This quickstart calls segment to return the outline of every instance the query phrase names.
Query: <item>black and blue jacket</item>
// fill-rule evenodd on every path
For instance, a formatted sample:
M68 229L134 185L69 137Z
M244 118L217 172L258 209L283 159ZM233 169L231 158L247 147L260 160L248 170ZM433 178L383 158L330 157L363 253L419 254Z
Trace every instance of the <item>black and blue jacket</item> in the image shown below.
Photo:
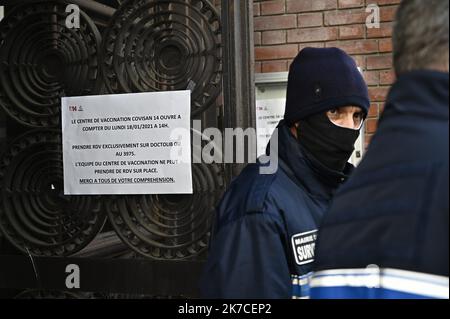
M365 157L350 179L338 192L319 232L316 253L315 274L311 282L311 297L316 298L449 298L449 81L449 74L430 71L416 71L401 76L391 90L378 130Z
M201 295L205 298L299 298L307 297L309 293L309 277L311 273L317 229L335 191L342 182L346 180L347 175L329 170L312 158L300 145L290 131L289 127L282 121L278 127L278 169L275 174L267 175L260 174L261 163L249 164L238 177L233 181L216 210L216 219L213 230L208 259L201 282ZM350 172L352 168L349 164L345 172Z

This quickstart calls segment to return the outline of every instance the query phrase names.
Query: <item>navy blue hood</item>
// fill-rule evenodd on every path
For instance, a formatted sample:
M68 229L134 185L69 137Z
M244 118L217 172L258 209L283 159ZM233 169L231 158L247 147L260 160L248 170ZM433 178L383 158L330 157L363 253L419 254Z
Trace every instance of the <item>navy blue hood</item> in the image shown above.
M353 105L358 106L367 114L370 107L370 103L368 89L363 77L359 71L355 62L349 55L339 48L304 48L294 60L290 67L287 92L286 109L284 118L288 124L294 123L311 115L327 111L333 108Z

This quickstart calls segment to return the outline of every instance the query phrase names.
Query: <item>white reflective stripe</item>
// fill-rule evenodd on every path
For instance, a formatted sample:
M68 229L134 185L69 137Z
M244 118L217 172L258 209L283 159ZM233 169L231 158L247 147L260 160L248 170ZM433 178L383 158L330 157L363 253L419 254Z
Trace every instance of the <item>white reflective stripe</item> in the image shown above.
M435 283L439 285L449 285L449 278L444 276L440 276L436 275L423 273L404 270L388 268L377 268L371 267L369 268L347 269L336 269L320 271L314 274L314 279L322 276L345 275L352 275L357 276L368 275L381 274L385 276L391 276L407 278Z
M310 278L311 278L311 277L313 274L313 272L310 272L306 274L298 277L301 279Z
M293 296L292 299L297 300L306 300L311 298L309 296L303 297Z
M312 279L310 283L311 288L322 287L340 287L345 286L356 287L381 288L436 298L449 299L449 278L447 277L395 269L382 269L377 271L376 269L338 269L336 270L328 270L317 272Z
M298 285L302 286L309 285L311 278L313 274L312 272L308 273L308 274L300 276L296 275L292 275L292 281L293 285Z
M304 278L306 279L300 279L298 280L298 284L301 286L308 285L310 281L308 278Z
M408 279L393 277L382 278L382 287L386 289L394 290L399 291L436 298L449 299L449 294L448 277L447 280L447 286L438 285L433 283L417 281L413 279Z
M335 287L342 286L359 287L363 286L364 287L368 287L368 276L357 275L359 276L351 275L333 275L331 276L325 276L317 278L313 277L310 284L310 288L323 287ZM370 284L370 288L375 288L376 286Z
M315 277L324 275L328 276L333 275L363 275L375 273L379 273L381 269L377 269L372 267L371 268L345 269L333 269L320 271L315 273L314 276Z
M449 277L442 276L424 273L410 271L397 269L385 268L382 273L392 276L400 277L413 278L417 280L431 282L429 283L434 283L438 285L444 285L448 286L449 284Z
M305 275L300 277L299 279L299 283L301 286L308 285L309 285L312 277L312 273L309 273Z

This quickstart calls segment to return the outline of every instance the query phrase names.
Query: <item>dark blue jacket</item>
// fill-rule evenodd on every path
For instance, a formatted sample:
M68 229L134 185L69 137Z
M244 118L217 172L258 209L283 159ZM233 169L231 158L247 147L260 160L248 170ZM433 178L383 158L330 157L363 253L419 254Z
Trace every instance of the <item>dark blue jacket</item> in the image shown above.
M378 130L365 157L350 179L338 192L319 232L316 253L315 275L311 284L313 297L324 298L387 298L448 297L449 247L449 74L427 71L417 71L401 76L391 90Z
M309 287L307 278L311 271L316 233L323 216L337 187L345 180L347 175L340 173L329 171L305 153L286 125L282 121L279 126L279 138L278 153L279 167L274 175L260 175L260 162L248 165L238 177L233 181L216 210L216 219L213 230L208 259L201 282L201 293L204 298L290 298L307 296ZM350 164L346 170L351 170Z

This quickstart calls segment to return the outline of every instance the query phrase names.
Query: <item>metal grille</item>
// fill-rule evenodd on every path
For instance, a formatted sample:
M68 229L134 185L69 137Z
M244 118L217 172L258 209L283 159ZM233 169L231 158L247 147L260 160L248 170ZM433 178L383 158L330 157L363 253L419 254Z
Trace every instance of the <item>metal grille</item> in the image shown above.
M47 130L43 131L31 131L13 141L0 159L0 184L2 184L0 202L0 230L16 247L27 254L49 256L65 256L73 254L83 248L97 235L104 223L105 217L101 210L101 202L98 196L63 196L63 180L61 136L58 131Z
M207 126L223 127L224 114L217 100L222 91L223 64L222 29L219 14L208 0L168 0L86 1L82 0L22 1L10 1L0 25L0 108L6 115L5 141L7 146L0 160L0 233L23 253L38 256L74 256L85 261L93 257L109 258L126 256L127 262L137 255L148 257L145 261L153 264L152 272L163 273L159 266L169 270L156 286L157 292L153 295L165 295L167 290L178 296L181 291L166 288L168 276L180 282L172 265L197 265L205 256L214 209L226 187L225 167L221 165L193 164L193 195L100 196L64 196L60 123L60 97L109 93L132 93L191 89L191 113L193 118L201 118L208 121ZM66 5L71 2L80 4L80 29L66 28ZM40 291L31 291L21 296L26 298L75 297L60 292L41 290L47 287L37 287ZM45 265L53 265L55 261L69 258L38 258L34 260L45 259ZM94 239L103 226L107 214L109 222L101 235ZM199 267L190 273L196 274Z
M20 123L28 126L39 127L54 127L59 125L60 117L60 96L69 96L88 95L98 93L101 85L98 69L98 57L101 40L100 34L96 26L85 13L81 12L79 29L70 29L65 26L67 15L65 11L66 6L55 1L48 1L40 3L31 3L18 6L6 15L0 26L0 106L13 118Z
M140 254L155 259L163 259L174 260L192 257L204 252L208 244L209 234L213 209L223 192L224 184L223 176L220 168L214 165L193 164L193 181L194 195L167 195L129 196L116 197L107 207L108 216L116 231L123 241Z
M219 17L216 11L208 1L200 0L183 1L171 0L133 0L125 3L116 13L111 24L106 33L103 45L104 58L103 65L104 80L108 91L112 93L161 91L190 89L192 93L192 116L198 115L213 104L221 91L221 75L222 63L220 39L221 30Z

